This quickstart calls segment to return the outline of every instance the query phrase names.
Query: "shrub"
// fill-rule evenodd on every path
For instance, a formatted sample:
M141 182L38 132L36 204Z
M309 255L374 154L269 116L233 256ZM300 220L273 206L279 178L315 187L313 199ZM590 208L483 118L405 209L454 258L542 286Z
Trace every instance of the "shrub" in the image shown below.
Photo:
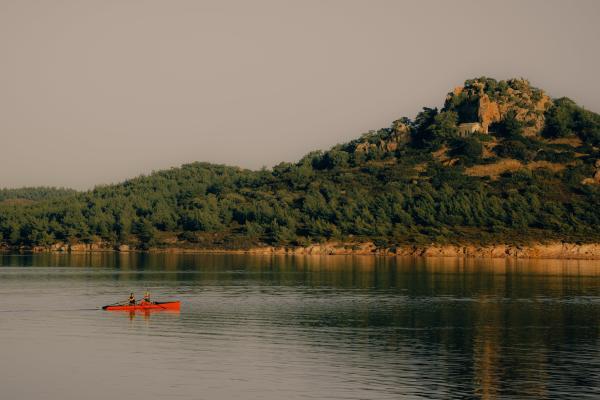
M492 124L490 128L491 131L498 136L509 138L516 138L522 136L524 124L516 118L516 114L513 110L505 116L503 120L497 123Z
M475 163L480 160L483 153L483 146L480 141L473 137L467 137L453 140L450 155L454 157L459 157L463 162L467 164L471 164Z
M535 151L530 150L526 144L521 141L517 140L509 140L503 142L495 147L494 146L494 151L499 157L508 158L513 158L518 160L527 162L532 160L535 156Z

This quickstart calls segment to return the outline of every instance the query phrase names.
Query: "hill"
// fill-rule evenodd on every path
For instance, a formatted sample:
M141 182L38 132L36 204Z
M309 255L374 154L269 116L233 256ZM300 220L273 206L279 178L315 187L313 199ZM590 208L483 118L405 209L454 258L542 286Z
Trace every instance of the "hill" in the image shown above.
M551 241L600 244L600 115L584 109L567 98L553 99L521 78L501 82L488 78L470 79L447 95L443 109L425 108L414 119L400 118L388 127L367 133L355 140L324 151L314 151L295 163L282 163L269 170L254 171L220 165L194 163L85 192L43 196L20 196L32 202L0 202L0 241L6 248L62 248L94 243L99 249L126 246L132 248L177 247L239 249L264 246L306 247L316 243L335 242L359 246L368 241L380 248L427 244L527 244Z

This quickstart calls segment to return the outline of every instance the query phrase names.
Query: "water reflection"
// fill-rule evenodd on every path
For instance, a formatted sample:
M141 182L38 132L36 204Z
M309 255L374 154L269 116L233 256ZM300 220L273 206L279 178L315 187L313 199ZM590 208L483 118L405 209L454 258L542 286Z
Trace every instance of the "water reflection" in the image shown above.
M136 333L135 339L119 336L123 342L142 343L160 334L166 353L153 357L157 363L172 360L173 378L201 370L203 375L190 376L177 394L183 398L197 398L197 389L215 397L285 398L408 398L429 397L456 398L594 398L599 394L600 370L600 264L595 261L546 260L434 259L358 257L141 254L54 254L0 257L0 299L4 305L35 307L31 293L51 304L76 298L84 306L102 305L119 299L114 297L150 287L159 296L175 296L184 300L181 314L65 314L62 319L81 331L70 333L98 341L114 328L120 336L125 318ZM6 329L29 329L40 321L24 313L12 320L0 320ZM209 380L229 385L229 391L211 390ZM50 335L65 331L65 325L57 323ZM266 386L252 387L253 378L267 382ZM0 332L0 344L12 339ZM51 329L55 318L45 320L49 324ZM232 381L233 370L240 380Z
M153 314L163 314L175 316L179 316L181 311L171 310L154 310L128 310L130 311L122 310L116 310L106 311L116 315L127 316L131 321L135 318L142 318L147 321L148 321Z

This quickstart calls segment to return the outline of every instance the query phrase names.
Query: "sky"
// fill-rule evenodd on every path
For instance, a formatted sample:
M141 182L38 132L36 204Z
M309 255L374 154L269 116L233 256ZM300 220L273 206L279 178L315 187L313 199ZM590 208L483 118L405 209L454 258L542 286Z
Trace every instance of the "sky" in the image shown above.
M506 0L502 1L270 0L237 1L219 0L95 0L0 0L0 187L56 186L86 189L194 161L204 161L251 168L270 167L282 161L294 162L309 151L326 148L356 138L366 131L386 127L402 116L414 117L423 106L441 106L447 92L467 79L485 75L498 79L524 77L554 97L568 96L592 111L600 112L600 48L600 1Z

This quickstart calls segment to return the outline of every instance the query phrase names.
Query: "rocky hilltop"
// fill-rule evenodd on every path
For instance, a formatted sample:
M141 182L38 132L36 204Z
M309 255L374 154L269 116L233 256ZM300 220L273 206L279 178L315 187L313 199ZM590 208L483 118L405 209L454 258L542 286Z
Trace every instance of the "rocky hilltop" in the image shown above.
M456 87L454 91L448 94L445 101L444 110L457 112L460 123L476 122L480 124L483 133L488 133L490 128L512 116L523 125L523 134L527 136L539 135L545 124L545 114L553 104L551 98L541 90L531 86L528 80L522 79L513 79L497 82L491 79L482 78L466 81L464 86Z
M565 98L553 98L524 79L501 81L485 77L468 80L447 95L442 109L425 107L414 119L401 117L387 127L365 133L358 138L325 151L314 151L295 163L284 162L268 170L253 171L220 165L195 163L84 192L40 188L0 191L0 247L8 251L129 251L133 250L230 251L306 254L366 254L496 256L580 258L597 258L600 234L600 116Z

